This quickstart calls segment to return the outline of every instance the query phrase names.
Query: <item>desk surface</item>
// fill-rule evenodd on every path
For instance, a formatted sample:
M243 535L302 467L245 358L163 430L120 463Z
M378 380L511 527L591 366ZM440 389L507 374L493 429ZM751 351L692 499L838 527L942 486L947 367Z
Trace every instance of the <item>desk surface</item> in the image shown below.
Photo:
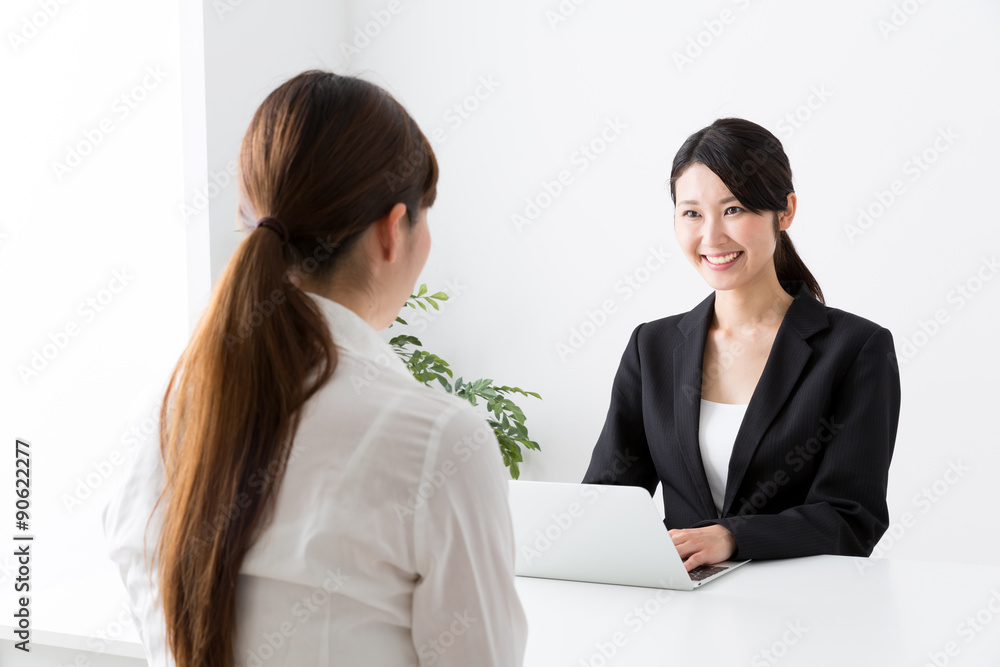
M528 617L530 631L525 667L627 665L721 665L839 667L912 665L1000 667L1000 567L956 565L910 561L821 556L809 558L752 562L694 591L672 591L538 579L518 578L517 587Z
M675 591L518 577L517 585L530 627L525 667L593 667L662 665L857 667L871 666L1000 667L1000 567L822 556L810 558L752 562L694 591ZM98 577L61 588L38 592L32 596L34 643L138 657L144 654L131 623L120 624L126 593L117 577ZM0 636L7 640L13 635L7 619L1 619Z

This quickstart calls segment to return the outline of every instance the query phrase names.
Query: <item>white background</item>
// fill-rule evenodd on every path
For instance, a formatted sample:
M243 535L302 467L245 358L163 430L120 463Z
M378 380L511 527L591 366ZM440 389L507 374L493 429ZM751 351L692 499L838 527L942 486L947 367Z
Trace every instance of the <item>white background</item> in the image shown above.
M632 328L642 322L691 309L710 292L675 244L668 184L671 159L686 137L722 116L747 117L776 133L790 158L800 207L789 233L831 305L868 318L892 330L901 363L902 409L888 492L894 528L875 552L884 557L997 564L1000 543L991 511L1000 461L996 423L1000 281L990 267L1000 248L994 192L1000 139L996 128L999 7L984 0L916 3L847 1L836 5L791 2L585 2L563 17L558 2L422 0L392 6L387 1L335 3L258 1L189 3L67 2L20 44L43 3L17 0L3 6L1 51L4 215L0 220L0 264L10 316L4 319L0 488L13 490L13 440L31 441L35 582L43 588L107 572L98 520L133 442L156 447L155 437L129 441L128 430L149 428L163 387L215 279L235 246L235 186L226 183L188 218L180 213L233 161L252 112L269 91L297 72L313 67L360 75L391 90L428 134L441 129L434 146L441 169L438 201L429 213L433 248L421 281L454 297L438 315L410 318L417 336L465 378L485 377L539 392L544 398L520 400L542 452L527 452L521 478L579 482L606 415L612 379ZM113 129L62 179L55 169L106 117ZM616 308L571 355L557 351L610 298ZM622 130L583 170L579 149L599 136L610 119ZM80 327L34 376L21 372L72 322ZM631 294L620 286L626 275L639 278L652 248L670 258ZM1 534L12 533L14 495L0 494ZM553 201L537 200L562 169L573 179ZM530 199L546 205L531 223L518 229L511 216L525 213ZM11 587L12 549L1 550L0 587ZM108 301L90 319L78 305L90 298ZM106 293L117 270L131 276L122 290ZM857 227L859 207L879 214L865 230ZM898 179L895 200L879 212L877 203ZM167 74L140 92L149 67ZM125 93L134 105L126 116L115 102ZM696 57L679 67L675 57L689 49ZM926 171L913 165L927 151Z

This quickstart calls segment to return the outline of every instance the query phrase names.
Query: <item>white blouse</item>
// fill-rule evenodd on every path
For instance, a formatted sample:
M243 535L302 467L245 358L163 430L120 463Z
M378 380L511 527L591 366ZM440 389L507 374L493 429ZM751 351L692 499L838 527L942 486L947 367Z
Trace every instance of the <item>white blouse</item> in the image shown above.
M699 441L702 458L707 478L717 512L721 516L724 500L730 459L737 434L741 425L748 404L729 404L713 402L701 399L699 426Z
M416 381L390 347L359 315L332 300L310 293L325 314L340 355L331 380L306 403L274 509L274 518L243 560L237 588L237 630L234 647L237 665L246 665L513 666L522 664L527 632L526 619L514 586L514 552L507 479L495 435L482 414L466 401ZM132 467L102 516L110 557L119 565L150 667L173 666L165 645L165 627L157 589L147 579L152 567L142 548L143 529L164 480L158 441L136 452ZM155 548L163 502L147 535L150 552Z

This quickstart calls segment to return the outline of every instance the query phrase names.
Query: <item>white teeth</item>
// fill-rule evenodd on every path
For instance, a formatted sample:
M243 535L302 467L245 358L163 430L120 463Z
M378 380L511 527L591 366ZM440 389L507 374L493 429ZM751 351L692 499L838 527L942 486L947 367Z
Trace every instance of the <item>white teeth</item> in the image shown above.
M715 257L710 257L706 256L706 258L710 263L717 264L725 264L733 260L741 253L735 252L723 256Z

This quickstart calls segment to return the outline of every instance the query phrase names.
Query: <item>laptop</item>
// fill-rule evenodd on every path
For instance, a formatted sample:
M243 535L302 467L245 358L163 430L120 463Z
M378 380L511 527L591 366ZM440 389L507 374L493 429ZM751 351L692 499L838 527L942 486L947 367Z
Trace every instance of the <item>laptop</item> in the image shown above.
M643 487L524 481L509 480L509 498L516 551L515 574L521 576L681 590L694 590L750 561L727 561L697 568L688 573L648 492Z

